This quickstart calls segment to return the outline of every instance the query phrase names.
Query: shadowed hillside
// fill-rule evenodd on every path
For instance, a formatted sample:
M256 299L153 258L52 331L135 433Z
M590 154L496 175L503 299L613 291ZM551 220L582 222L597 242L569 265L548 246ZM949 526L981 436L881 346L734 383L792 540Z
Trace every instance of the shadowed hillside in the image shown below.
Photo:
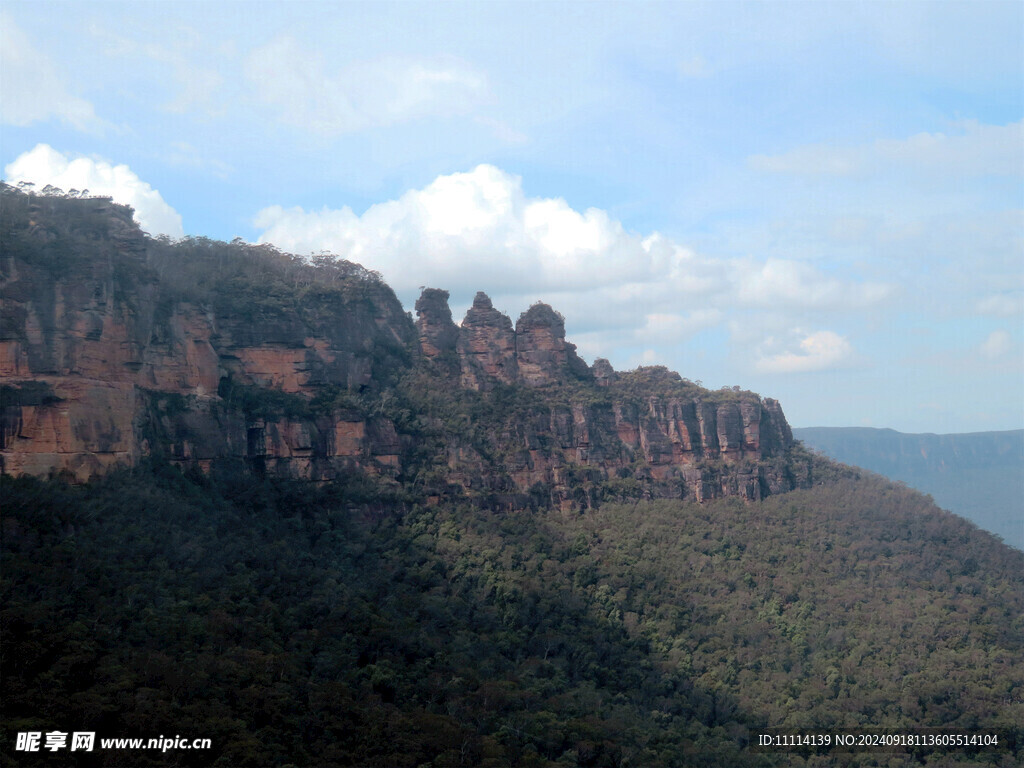
M186 478L168 466L145 466L82 486L4 477L3 744L13 744L14 732L70 727L115 737L177 733L213 739L210 753L96 755L98 765L273 766L644 766L648 768L698 766L978 764L1014 767L1024 754L1024 555L911 492L879 478L838 480L749 504L735 497L701 504L667 500L605 505L582 514L545 510L491 514L469 504L428 507L395 499L386 489L361 480L321 487L277 480L254 481L246 472ZM915 751L920 763L900 753L757 754L748 747L754 735L769 726L795 730L940 728L946 733L997 733L999 748ZM60 754L40 755L34 765L68 765ZM4 749L0 765L26 765Z

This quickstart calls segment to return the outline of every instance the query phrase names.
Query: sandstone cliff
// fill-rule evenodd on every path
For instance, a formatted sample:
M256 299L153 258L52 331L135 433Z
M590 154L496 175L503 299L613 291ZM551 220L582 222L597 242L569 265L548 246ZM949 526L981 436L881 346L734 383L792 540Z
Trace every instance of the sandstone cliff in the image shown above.
M659 366L619 374L602 358L591 369L575 354L575 346L565 341L564 320L551 307L537 303L521 316L513 332L510 319L496 311L487 296L479 292L461 327L452 324L444 293L428 288L417 304L422 354L439 380L451 375L451 366L436 363L442 358L434 335L424 343L424 330L443 328L448 349L458 348L462 387L482 394L473 415L473 429L445 424L440 440L447 456L448 482L510 500L525 491L542 503L592 505L606 496L638 495L675 496L701 500L732 494L753 500L809 483L809 466L793 460L794 438L778 403L749 392L706 390ZM418 410L430 414L429 403L420 403ZM449 318L443 325L433 318Z
M607 497L674 496L702 499L726 495L755 499L809 482L810 465L797 449L778 403L747 392L710 392L659 367L617 374L604 359L588 368L565 337L564 319L548 305L534 304L514 325L480 292L460 326L453 322L445 291L427 288L417 302L415 324L380 277L354 264L319 256L312 264L269 248L191 238L178 243L148 239L132 222L130 210L106 200L32 196L3 187L2 214L0 365L0 459L4 473L69 474L78 480L152 456L208 471L219 462L244 462L255 472L326 481L357 471L392 479L430 499L466 494L501 507L554 503L567 507L592 505Z
M457 336L457 347L462 375L461 380L462 386L477 390L492 388L495 383L511 384L519 379L515 353L516 339L510 319L493 307L490 298L482 292L478 292L471 307L467 313Z
M389 288L356 265L324 263L314 268L272 250L194 240L175 245L151 241L132 223L131 210L104 200L72 200L16 194L8 188L2 196L5 229L0 264L3 304L0 337L0 374L4 381L0 433L0 456L4 472L37 474L68 472L79 480L154 453L205 467L220 459L264 459L293 475L322 479L356 466L373 471L394 471L399 448L392 428L330 407L312 415L306 402L329 387L360 391L407 363L412 336L409 320ZM299 420L288 417L279 402L283 397Z

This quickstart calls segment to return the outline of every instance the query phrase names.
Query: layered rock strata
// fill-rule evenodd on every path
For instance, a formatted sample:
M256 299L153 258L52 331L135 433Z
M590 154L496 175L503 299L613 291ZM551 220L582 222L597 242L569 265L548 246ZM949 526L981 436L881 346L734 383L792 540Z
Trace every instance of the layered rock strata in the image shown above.
M589 369L565 337L564 318L544 303L533 305L514 325L479 292L460 326L453 323L446 290L426 289L417 302L414 324L388 287L357 265L327 260L315 267L265 248L194 240L173 245L150 240L131 222L131 210L105 201L24 197L5 188L0 278L3 304L0 331L0 459L4 473L42 475L64 473L79 480L155 455L207 470L220 461L245 461L254 471L326 482L357 470L407 481L429 464L433 497L464 493L508 507L540 502L575 507L633 494L704 499L728 494L755 499L808 483L807 467L791 461L792 435L777 402L746 392L709 392L660 367L618 373L602 358ZM409 413L414 399L396 382L418 371L445 397L453 414L483 407L475 424L460 417L449 423L427 413Z
M565 340L564 318L545 303L537 303L521 315L516 325L516 356L520 379L525 385L538 386L566 381L592 378L589 368L577 355L575 346Z
M516 336L509 318L494 308L489 297L484 292L478 292L462 323L457 339L457 348L461 370L461 386L476 390L488 390L496 383L513 384L519 379L516 357Z
M595 377L586 364L576 353L576 347L565 339L564 318L547 304L537 303L521 315L514 328L509 317L493 307L491 299L484 292L478 292L461 325L455 326L447 301L449 292L429 288L424 290L416 305L420 353L426 359L439 364L442 371L449 371L457 359L461 387L486 392L498 384L519 384L536 387L576 380L590 380Z
M247 305L248 315L235 314L231 305L214 297L201 306L178 295L148 262L147 249L154 246L132 221L130 209L106 201L29 198L29 203L8 191L3 196L5 221L12 225L0 252L2 323L0 330L0 465L5 473L43 475L65 472L80 480L153 454L206 467L217 460L242 459L294 476L323 480L354 468L394 475L400 462L394 425L325 408L313 415L305 404L328 386L356 392L407 357L414 331L395 296L384 284L358 276L342 284L337 273L319 290L323 303L312 309L271 295ZM302 413L301 418L282 416L281 397L289 410ZM252 277L258 291L266 291L268 280ZM294 279L312 280L318 276L306 270ZM238 395L233 401L222 396L228 389ZM244 247L230 256L246 259Z
M448 303L449 293L443 290L428 288L423 290L415 305L417 316L416 327L418 335L419 350L423 357L433 362L449 377L456 375L462 370L457 350L460 329L454 324Z
M445 437L450 478L457 486L510 499L530 489L559 504L592 503L592 498L579 498L581 492L613 493L632 484L646 487L646 493L680 496L700 500L729 494L755 500L805 483L806 468L794 471L787 457L794 440L778 402L747 392L709 392L660 367L618 374L606 359L598 359L589 369L565 338L564 319L547 304L538 303L522 314L514 329L509 318L495 309L486 294L478 293L461 326L453 324L445 292L427 288L417 303L420 352L442 379L453 375L460 386L487 394L500 385L520 385L537 393L530 406L491 416L489 436L475 442L452 430ZM545 389L560 395L557 404L545 400ZM457 352L458 374L451 363L451 351Z

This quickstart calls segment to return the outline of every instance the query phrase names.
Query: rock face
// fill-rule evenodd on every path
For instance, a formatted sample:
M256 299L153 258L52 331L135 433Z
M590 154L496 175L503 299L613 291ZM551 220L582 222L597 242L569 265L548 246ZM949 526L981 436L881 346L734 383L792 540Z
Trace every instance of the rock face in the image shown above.
M349 421L345 413L298 408L302 418L288 418L259 402L263 389L289 396L300 407L327 385L358 391L396 365L412 342L412 327L390 289L361 275L342 284L336 270L326 276L333 284L316 287L324 302L311 312L267 294L266 279L257 285L264 305L247 300L248 314L234 313L232 303L216 298L201 306L177 296L149 262L154 245L132 222L130 209L102 200L73 200L20 196L7 189L3 195L3 219L8 226L0 259L3 312L0 328L0 376L4 382L0 410L0 459L4 473L41 475L66 472L81 480L156 452L174 460L207 466L220 459L269 460L282 473L322 480L357 465L369 471L393 473L398 463L398 444L393 425ZM286 272L288 258L278 255L245 266ZM229 389L245 402L233 403L221 396ZM295 277L310 280L314 274L308 270Z
M612 385L616 380L616 373L608 360L604 358L596 358L591 370L596 386L605 387Z
M245 462L256 472L328 482L354 470L414 483L432 498L462 494L503 506L555 503L568 509L636 495L705 499L730 494L753 500L807 483L809 472L792 459L793 436L777 402L746 392L710 392L660 367L617 373L601 358L589 369L565 337L564 318L544 303L533 305L514 325L479 292L460 327L453 323L446 290L426 289L416 303L415 325L380 277L350 263L320 258L315 266L265 247L192 240L174 244L150 240L131 222L131 210L104 200L79 200L25 195L2 187L0 370L0 460L4 473L42 475L64 473L81 480L154 454L177 464L209 470L219 462Z
M472 446L455 435L449 436L449 464L454 482L467 488L483 482L482 488L502 495L526 491L565 508L594 505L607 497L620 497L634 491L646 496L684 498L700 501L723 496L738 496L752 501L808 484L808 470L787 455L794 441L777 442L789 430L776 401L763 400L753 393L729 393L728 403L707 400L716 395L679 381L677 387L665 387L661 393L644 392L636 383L648 370L619 374L598 398L588 389L560 404L538 403L507 414L493 430L494 439Z
M425 289L416 304L420 352L428 360L445 362L439 367L445 372L451 369L453 360L457 360L460 386L477 391L489 391L497 384L521 384L533 387L594 378L588 367L576 354L576 347L565 339L564 318L546 304L538 303L521 315L514 329L509 317L494 308L490 298L484 292L478 292L460 327L454 325L447 303L448 292L435 289ZM449 354L453 350L457 353L454 358Z
M495 309L486 294L478 293L460 328L451 323L446 293L427 288L418 302L421 356L435 364L454 344L459 361L458 385L486 394L501 384L517 384L537 393L530 405L491 414L486 438L474 442L453 431L445 436L449 480L460 487L512 499L526 490L564 506L597 503L591 494L614 493L616 486L643 486L646 493L702 500L730 494L754 500L807 483L807 469L794 469L787 457L795 442L778 402L747 392L709 392L660 367L619 374L602 358L589 369L565 339L564 318L542 302L522 314L514 329L508 317ZM544 398L547 391L563 393L557 405ZM434 365L436 373L451 376L449 365Z
M531 386L539 386L590 377L589 367L576 355L576 346L565 341L564 318L546 304L538 303L522 314L516 325L516 358L521 382Z
M488 390L497 382L508 384L516 382L519 376L516 361L516 340L511 321L507 316L493 308L490 298L483 292L477 292L472 307L468 310L459 332L457 346L461 367L461 381L463 386L475 390Z
M417 316L416 326L421 354L427 359L442 367L449 376L456 374L460 369L457 347L459 328L454 324L448 303L449 293L443 290L427 288L422 293L415 305Z

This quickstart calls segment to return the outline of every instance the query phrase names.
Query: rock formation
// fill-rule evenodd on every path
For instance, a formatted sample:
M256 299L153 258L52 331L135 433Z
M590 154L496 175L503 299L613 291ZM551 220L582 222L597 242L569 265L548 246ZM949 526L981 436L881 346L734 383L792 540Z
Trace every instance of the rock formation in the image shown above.
M564 318L545 303L537 303L521 316L516 325L516 353L520 379L526 385L537 386L590 377L589 367L576 355L576 346L565 341Z
M150 455L208 470L220 461L245 461L256 471L326 482L354 470L407 481L415 474L433 499L456 492L508 506L547 502L569 507L599 503L602 498L635 494L703 499L730 494L754 500L808 482L808 469L792 457L793 437L777 402L746 392L710 392L660 367L618 373L602 358L589 369L565 337L564 319L548 305L536 303L513 325L479 292L460 327L453 323L446 290L425 289L417 303L415 325L386 285L358 265L324 259L315 266L265 247L192 240L176 244L149 240L131 221L131 210L105 201L25 196L5 186L1 197L4 227L0 272L3 302L0 336L0 459L4 473L43 475L64 472L79 480ZM434 389L446 410L430 413L415 387ZM400 383L419 372L424 376L414 386Z
M616 381L616 373L608 360L604 358L596 358L591 368L591 372L596 385L600 387L608 387Z
M589 369L565 339L564 319L547 304L537 303L521 316L513 332L509 318L495 310L488 296L479 292L460 329L450 322L445 293L427 289L418 303L421 353L425 359L439 360L441 328L447 349L454 345L459 352L462 387L487 393L499 384L515 383L538 393L531 407L492 416L489 437L474 444L456 433L446 435L450 479L462 487L483 490L511 498L529 488L558 504L593 503L593 498L578 498L580 493L614 492L614 486L636 483L654 494L703 499L731 494L754 500L806 482L807 468L793 467L786 457L795 442L777 401L734 390L709 392L660 366L618 374L606 359L598 359ZM545 390L562 392L558 404L545 399Z
M448 303L449 293L443 290L428 288L423 290L415 305L417 315L416 328L418 333L419 349L424 358L436 363L450 376L456 375L460 370L457 348L459 329L454 323Z
M438 365L443 372L450 372L457 359L461 387L479 391L488 391L498 384L518 383L533 387L594 378L589 368L576 354L576 347L565 339L564 318L545 303L537 303L521 315L514 329L508 316L495 309L489 297L484 292L478 292L460 327L455 326L447 303L448 291L426 288L416 303L420 355Z
M276 420L273 408L260 408L258 394L265 389L302 404L329 385L356 391L368 385L404 354L413 337L407 318L390 289L359 274L342 284L337 273L328 275L335 283L321 288L322 305L309 307L264 293L259 299L244 295L244 313L221 297L200 306L180 296L147 262L152 244L132 221L130 209L101 200L72 200L21 196L7 189L2 196L4 221L11 223L0 254L3 313L0 334L0 377L4 381L0 409L0 459L4 473L44 475L63 471L81 480L155 452L206 467L218 459L272 457L287 474L322 479L353 466L389 473L398 463L393 427L352 426L343 412L318 414L318 419ZM284 271L296 265L280 254L246 266ZM246 405L234 408L220 396L228 389L247 393ZM235 261L268 254L244 253L241 246Z
M477 390L489 390L497 382L510 384L518 380L515 352L515 336L510 318L493 308L490 298L484 292L477 292L472 306L468 311L459 331L457 346L462 370L462 386Z

